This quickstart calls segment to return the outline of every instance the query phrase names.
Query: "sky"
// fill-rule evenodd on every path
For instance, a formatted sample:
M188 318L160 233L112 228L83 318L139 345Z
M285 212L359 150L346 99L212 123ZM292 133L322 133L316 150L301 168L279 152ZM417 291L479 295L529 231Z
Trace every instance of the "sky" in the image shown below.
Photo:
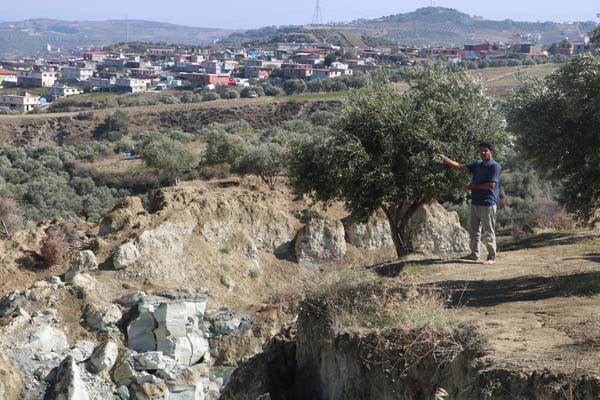
M71 0L29 0L22 3L8 0L0 0L0 21L15 21L32 18L47 18L69 20L139 19L167 22L191 26L236 29L254 28L268 25L311 24L316 0L295 1L285 0L263 0L259 1L241 0L217 1L191 0L178 0L172 3L158 0L109 0L93 1ZM563 0L511 0L493 1L471 0L433 0L435 6L454 8L471 15L482 16L487 19L511 19L521 21L598 21L595 14L600 13L600 3L596 0L576 0L568 3ZM387 15L413 11L418 8L432 5L432 0L373 0L356 2L347 0L319 0L323 22L342 22L360 18L375 18Z

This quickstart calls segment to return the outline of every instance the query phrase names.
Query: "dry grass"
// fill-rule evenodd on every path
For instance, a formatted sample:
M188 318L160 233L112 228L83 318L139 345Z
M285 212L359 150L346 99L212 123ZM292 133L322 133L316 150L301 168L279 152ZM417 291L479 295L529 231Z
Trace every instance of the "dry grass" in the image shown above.
M324 274L318 282L308 289L306 304L321 310L314 310L325 313L331 327L336 333L353 332L364 336L362 345L365 350L363 360L369 368L382 368L383 372L392 376L403 376L423 364L435 369L445 366L453 361L467 350L479 351L483 348L484 342L475 324L466 322L456 317L451 309L446 308L446 303L441 291L433 287L421 287L411 283L406 275L391 279L381 277L362 271L345 270Z

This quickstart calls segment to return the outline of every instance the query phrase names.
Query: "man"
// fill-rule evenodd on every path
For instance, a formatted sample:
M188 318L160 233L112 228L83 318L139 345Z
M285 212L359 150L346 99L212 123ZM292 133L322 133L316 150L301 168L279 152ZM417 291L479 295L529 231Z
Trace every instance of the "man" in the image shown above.
M463 258L478 262L480 255L481 240L485 245L489 254L484 264L494 264L496 257L496 241L495 234L496 206L499 194L501 166L493 158L493 147L488 143L479 143L481 160L463 164L454 161L443 155L441 157L444 163L454 169L464 171L472 174L472 183L465 186L465 190L471 191L471 205L469 226L471 254Z

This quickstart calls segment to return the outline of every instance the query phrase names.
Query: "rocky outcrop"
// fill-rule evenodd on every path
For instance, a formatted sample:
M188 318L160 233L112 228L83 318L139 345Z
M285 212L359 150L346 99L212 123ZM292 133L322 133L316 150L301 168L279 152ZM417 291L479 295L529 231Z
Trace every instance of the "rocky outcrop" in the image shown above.
M101 221L99 227L99 235L104 236L133 226L137 223L139 223L139 218L147 213L146 212L139 197L135 197L127 197L118 205L109 212Z
M92 304L86 304L83 309L83 316L87 327L95 331L102 332L114 332L118 331L117 325L120 321L122 317L122 313L119 307L114 304L100 304L96 305Z
M204 316L207 300L207 293L196 293L182 299L172 300L165 298L145 298L137 305L138 317L130 323L127 329L127 343L128 347L138 352L159 351L166 355L171 356L181 364L191 366L202 360L208 353L208 342L205 337L204 326Z
M147 264L151 263L157 268L168 268L174 260L179 259L183 254L184 247L191 238L192 234L196 225L193 223L185 223L164 223L153 229L144 231L138 238L126 242L117 248L113 256L113 265L116 270L124 269L138 262Z
M299 263L320 263L341 258L346 252L346 245L343 224L339 221L329 221L319 218L312 218L298 233L295 240L295 254Z
M387 246L393 246L390 227L389 223L383 211L378 210L364 222L358 222L353 220L351 216L343 220L345 229L346 239L349 243L357 247L372 250Z
M458 216L455 212L450 212L438 203L434 202L418 209L409 220L408 226L405 235L414 250L427 254L431 254L442 256L469 252L469 238L468 233L460 224Z
M95 254L90 250L84 250L78 252L72 264L70 269L65 273L65 282L71 283L75 275L80 273L94 271L98 269L98 263Z

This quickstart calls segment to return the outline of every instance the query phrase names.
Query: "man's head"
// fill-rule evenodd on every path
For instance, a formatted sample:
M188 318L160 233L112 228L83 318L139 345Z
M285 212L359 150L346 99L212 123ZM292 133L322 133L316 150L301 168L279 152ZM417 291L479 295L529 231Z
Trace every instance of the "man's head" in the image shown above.
M491 144L486 142L481 142L479 145L481 159L485 161L492 159L493 153L493 148Z

